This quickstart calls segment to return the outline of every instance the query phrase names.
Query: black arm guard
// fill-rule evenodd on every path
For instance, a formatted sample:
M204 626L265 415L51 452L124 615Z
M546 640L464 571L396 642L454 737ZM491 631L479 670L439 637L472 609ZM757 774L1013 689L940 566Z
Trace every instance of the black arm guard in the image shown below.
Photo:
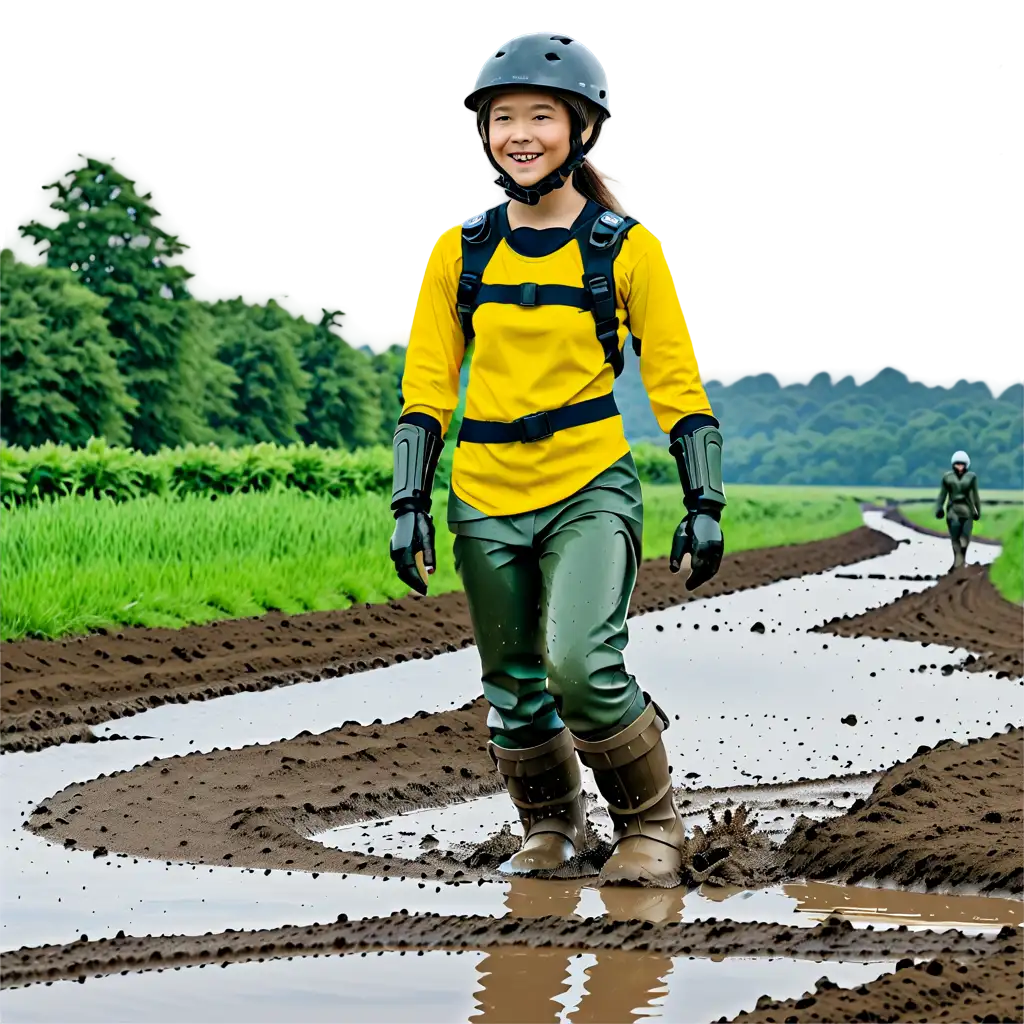
M671 443L669 450L676 460L686 508L691 512L699 511L718 519L726 500L722 478L722 435L716 427L704 425L689 433L682 434Z
M407 511L430 512L431 496L436 467L445 442L437 435L416 424L404 422L398 424L393 441L394 465L393 490L391 508L397 515Z

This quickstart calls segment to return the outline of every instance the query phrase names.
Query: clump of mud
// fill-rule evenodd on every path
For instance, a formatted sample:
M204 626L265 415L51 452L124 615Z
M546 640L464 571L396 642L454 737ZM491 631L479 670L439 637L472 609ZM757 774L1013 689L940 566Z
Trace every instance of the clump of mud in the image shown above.
M710 808L708 812L710 824L707 830L696 825L685 852L682 883L690 889L706 883L718 886L734 886L746 889L760 888L771 884L781 877L778 849L763 832L757 832L758 822L743 804L734 809L726 808L719 819Z

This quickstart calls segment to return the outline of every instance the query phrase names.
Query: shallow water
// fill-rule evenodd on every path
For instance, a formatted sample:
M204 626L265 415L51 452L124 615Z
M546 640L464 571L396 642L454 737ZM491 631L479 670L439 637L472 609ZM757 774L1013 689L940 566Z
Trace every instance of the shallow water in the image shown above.
M77 1024L148 1021L216 1021L220 1024L255 1022L387 1022L499 1024L634 1022L642 1020L705 1021L751 1008L765 990L782 999L803 994L824 974L841 985L858 985L893 969L895 962L859 964L784 959L729 958L719 961L616 951L574 954L558 950L516 948L448 955L440 952L309 958L231 965L226 969L193 967L143 975L131 974L87 981L4 991L0 996L4 1022L47 1022L75 1020Z

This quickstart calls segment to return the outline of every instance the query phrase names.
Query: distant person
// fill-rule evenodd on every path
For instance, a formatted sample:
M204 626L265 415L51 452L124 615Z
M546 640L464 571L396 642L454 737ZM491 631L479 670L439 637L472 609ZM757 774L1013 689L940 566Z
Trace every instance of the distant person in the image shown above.
M492 53L467 99L487 156L510 200L442 234L428 263L413 322L403 379L404 407L395 436L394 529L390 551L400 578L422 595L435 560L430 501L434 472L459 395L459 376L468 343L476 338L463 421L454 455L448 511L457 571L463 580L482 666L483 692L489 702L490 752L520 816L526 840L502 869L513 874L555 870L583 848L586 822L578 757L591 768L614 822L614 849L602 872L603 881L675 886L685 839L661 734L670 721L624 667L628 608L641 556L642 502L639 481L612 390L631 331L644 385L678 464L686 513L673 538L670 569L677 573L686 554L691 556L689 590L707 582L718 570L725 546L719 522L725 502L721 468L722 437L706 396L669 269L657 238L624 214L586 157L610 111L605 73L591 52L570 37L537 34L515 38Z
M966 451L955 451L951 459L951 470L944 473L935 510L936 519L941 519L945 516L954 554L953 570L964 566L974 521L980 520L981 512L977 475L969 470L970 459Z

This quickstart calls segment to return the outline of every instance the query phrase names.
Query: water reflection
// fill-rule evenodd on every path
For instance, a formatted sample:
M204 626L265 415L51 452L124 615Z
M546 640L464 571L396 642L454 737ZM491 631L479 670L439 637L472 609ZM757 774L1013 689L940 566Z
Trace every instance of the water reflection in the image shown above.
M553 1024L562 1019L573 984L572 960L579 954L548 948L492 948L477 964L480 988L476 993L477 1013L469 1019L476 1024ZM633 1023L658 1014L657 1007L668 991L667 981L673 970L672 958L667 955L616 950L588 951L589 967L585 970L581 996L563 1017L570 1024L596 1024L608 1021ZM539 917L553 914L570 919L579 919L580 883L545 883L527 879L513 879L505 899L509 914L520 917ZM613 919L640 919L657 923L680 919L684 890L646 890L608 887L595 889L606 915Z

